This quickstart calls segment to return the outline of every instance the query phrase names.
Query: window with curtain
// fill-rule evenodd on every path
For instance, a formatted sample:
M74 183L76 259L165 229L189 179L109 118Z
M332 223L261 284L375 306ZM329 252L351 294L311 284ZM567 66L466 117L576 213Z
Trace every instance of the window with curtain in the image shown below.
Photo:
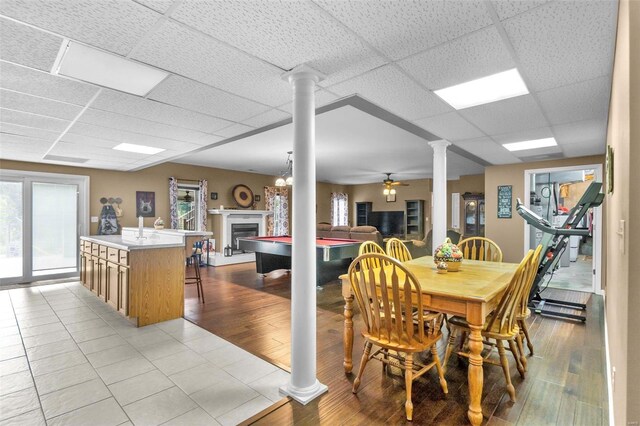
M205 231L207 226L207 180L193 181L198 183L180 183L177 179L172 177L169 181L170 219L172 229Z
M267 236L274 236L289 235L288 202L288 189L269 186L265 188L266 210L274 211L273 215L269 215L267 218Z
M348 195L344 193L337 193L333 192L335 193L331 193L331 222L332 226L348 226Z

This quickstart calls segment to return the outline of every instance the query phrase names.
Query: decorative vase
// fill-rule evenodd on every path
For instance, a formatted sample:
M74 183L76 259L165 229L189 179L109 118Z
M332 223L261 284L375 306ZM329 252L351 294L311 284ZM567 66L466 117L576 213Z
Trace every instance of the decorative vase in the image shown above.
M460 250L456 245L451 242L450 238L446 238L444 243L438 246L434 252L434 262L438 265L443 262L447 264L447 270L450 272L458 272L463 258L462 252Z
M165 227L164 222L161 217L159 217L155 220L154 224L154 228L157 230L165 229L163 228Z

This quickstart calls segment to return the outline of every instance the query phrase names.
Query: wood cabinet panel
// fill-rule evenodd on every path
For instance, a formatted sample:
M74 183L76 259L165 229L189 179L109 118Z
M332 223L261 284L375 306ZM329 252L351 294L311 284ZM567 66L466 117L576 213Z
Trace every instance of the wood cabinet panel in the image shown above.
M118 309L123 315L128 316L129 314L128 306L129 294L129 268L122 266L118 267L119 274L118 305Z
M107 260L100 258L98 258L98 275L97 273L98 281L94 285L96 288L96 293L98 297L104 301L106 298L106 286L107 282L106 273L106 268Z
M106 277L105 281L106 285L105 290L105 297L107 304L111 305L114 309L118 310L118 303L119 297L118 293L119 289L119 281L120 277L119 273L119 269L118 264L108 261L106 263Z

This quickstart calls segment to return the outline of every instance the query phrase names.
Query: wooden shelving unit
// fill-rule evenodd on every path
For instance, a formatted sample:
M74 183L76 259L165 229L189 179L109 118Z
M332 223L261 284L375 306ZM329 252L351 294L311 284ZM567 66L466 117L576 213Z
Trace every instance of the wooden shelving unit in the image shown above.
M406 238L407 240L412 239L421 240L424 236L424 200L406 200L405 228Z
M356 226L368 225L368 216L372 209L372 202L356 202Z

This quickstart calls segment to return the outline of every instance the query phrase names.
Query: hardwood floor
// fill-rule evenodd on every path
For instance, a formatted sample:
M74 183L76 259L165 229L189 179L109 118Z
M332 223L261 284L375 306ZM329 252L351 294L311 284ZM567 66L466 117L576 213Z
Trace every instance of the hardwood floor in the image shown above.
M591 294L548 289L544 296L588 303L587 322L583 324L534 315L530 320L530 331L535 347L535 356L528 358L527 379L521 379L510 357L511 374L518 401L511 403L505 389L504 377L500 368L488 364L484 369L483 412L486 425L600 425L608 422L602 297ZM345 375L342 365L342 309L344 304L337 279L317 291L317 378L329 387L328 393L304 406L291 400L253 422L258 425L343 425L412 424L404 418L404 379L397 370L383 375L381 364L374 361L367 366L358 395L350 393L354 375ZM264 278L256 275L253 263L229 266L202 268L202 273L207 304L198 304L195 285L186 288L185 318L254 354L288 370L290 365L290 276L284 272L275 272ZM466 361L452 357L446 374L449 390L448 397L442 394L435 371L431 371L413 384L414 425L466 425L467 400ZM356 333L354 345L354 371L356 371L362 351L362 338ZM357 309L354 319L356 331L361 327ZM440 354L444 353L446 335L439 346Z

